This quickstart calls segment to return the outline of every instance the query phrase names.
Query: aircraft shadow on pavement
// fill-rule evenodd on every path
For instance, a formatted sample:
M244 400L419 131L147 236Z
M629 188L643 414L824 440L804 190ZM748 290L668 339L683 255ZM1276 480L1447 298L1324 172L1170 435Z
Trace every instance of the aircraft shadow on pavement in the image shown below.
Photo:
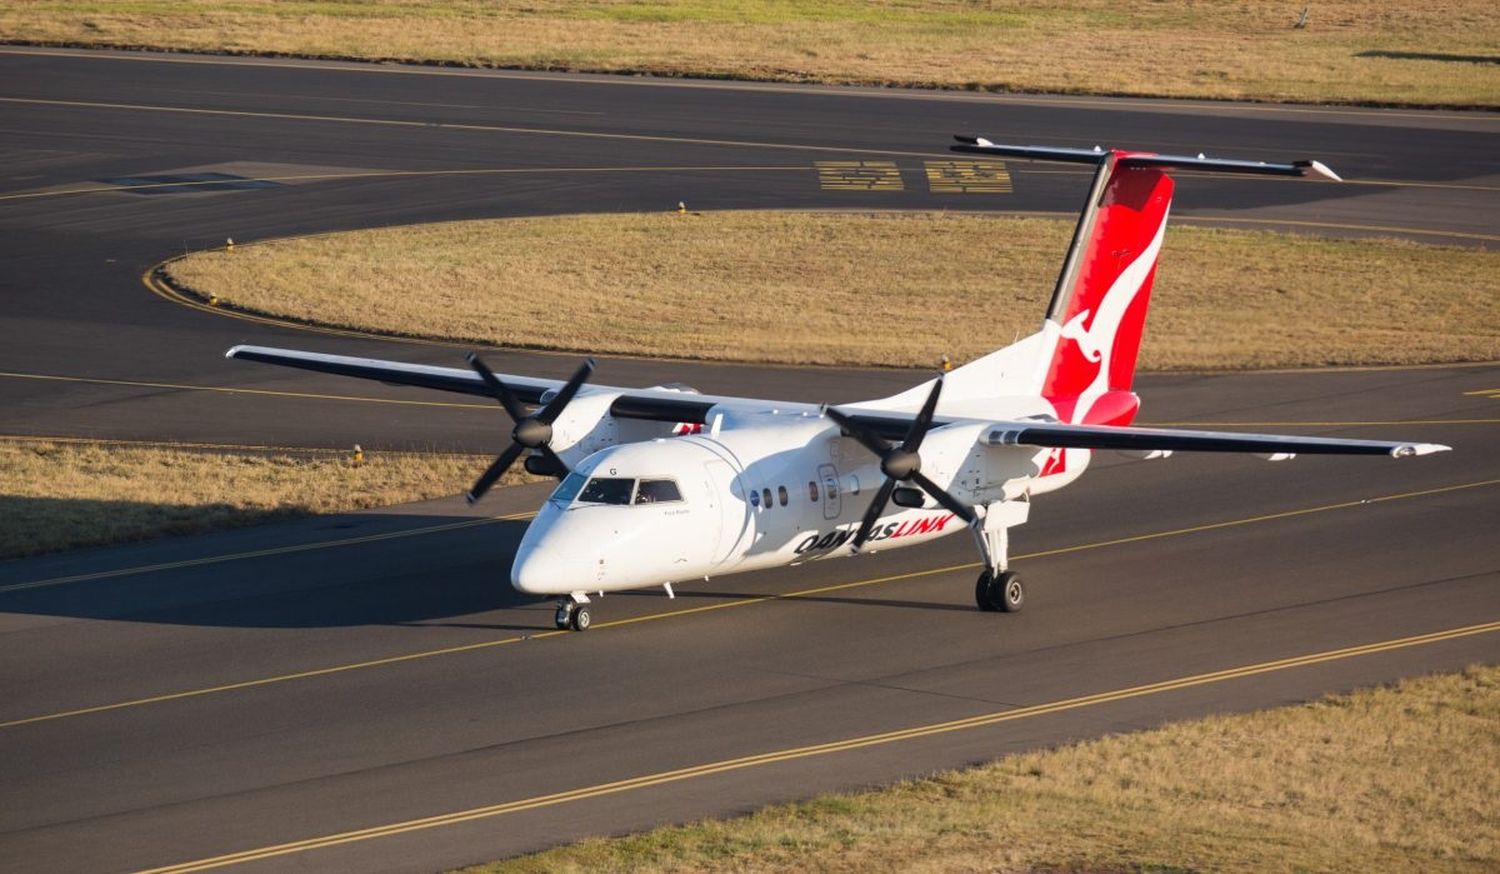
M499 521L403 536L399 532L473 521L473 517L385 514L338 514L188 537L165 537L124 545L0 562L0 613L178 625L261 628L297 628L425 624L448 619L492 629L536 630L552 627L551 602L514 592L508 580L512 558L527 521ZM125 508L122 502L101 501L62 509L106 517ZM296 549L301 545L354 539L391 533L395 536L320 548ZM58 507L35 507L35 500L0 495L0 509L19 499L28 502L28 510L58 512ZM110 575L110 571L166 565L161 569ZM271 554L221 560L225 557L261 551ZM41 586L6 591L6 587L43 582Z

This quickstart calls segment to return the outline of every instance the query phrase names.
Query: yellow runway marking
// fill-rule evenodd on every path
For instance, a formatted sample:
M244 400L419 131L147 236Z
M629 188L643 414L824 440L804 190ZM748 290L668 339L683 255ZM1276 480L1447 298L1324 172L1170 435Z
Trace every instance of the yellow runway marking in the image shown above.
M1012 180L1004 162L992 160L924 161L924 169L931 193L989 194L1010 193L1014 190Z
M556 174L663 173L720 172L807 172L807 164L766 166L702 165L676 166L515 168L486 168L439 170L381 170L269 176L239 179L234 182L274 182L278 183L404 177L544 175ZM0 195L0 201L56 197L96 193L141 191L168 187L175 188L221 185L225 180L148 183L130 185L105 185L66 189L16 193Z
M883 161L821 161L815 163L821 189L826 190L882 191L899 191L905 189L899 170L895 162Z
M10 727L267 685L513 644L528 639L542 639L573 633L566 631L541 631L533 634L516 636L450 648L418 652L255 679L212 687L183 691L1 722L0 728ZM1015 561L1055 556L1212 530L1229 528L1372 504L1415 498L1500 484L1500 478L1281 512L1058 548L1015 556ZM829 585L781 594L774 594L594 623L590 630L607 629L777 601L792 600L904 580L916 579L978 568L978 561L961 564ZM391 535L404 536L495 521L486 519ZM285 551L296 551L361 542L361 537L346 541L291 547ZM270 550L204 559L204 563L273 554ZM141 573L158 567L130 568L83 578ZM37 582L54 585L78 580L76 577ZM498 519L524 518L530 514L519 514ZM185 566L170 563L161 568Z
M122 446L193 450L224 450L310 454L325 454L347 456L351 451L349 447L326 447L157 440L22 434L0 434L0 442L42 442L64 444L98 444L112 446ZM469 457L488 458L485 454L458 451L411 449L374 450L367 450L372 454Z
M256 558L297 553L426 535L446 531L529 518L535 515L534 510L526 512L479 518L368 535L217 555L64 576L4 585L0 585L0 593L31 590L58 586L66 584L114 578ZM13 723L0 723L1 728Z
M1493 389L1488 389L1466 392L1463 394L1466 396L1473 396L1484 397L1492 399L1500 399L1500 387Z
M986 727L1287 670L1445 642L1500 631L1500 620L1424 634L1312 653L1037 704L1006 709L957 719L718 761L554 793L289 842L155 868L141 874L179 874L210 869L501 816L746 769Z
M120 110L161 113L316 122L489 133L501 133L602 140L695 145L830 153L893 156L932 157L935 150L911 151L825 146L818 145L618 133L467 123L455 123L329 115L201 108L158 105L4 97L0 97L0 103Z
M379 398L360 396L335 395L286 391L137 381L0 371L0 378L108 385L175 390L270 396L323 400L434 407L494 409L494 404L463 403Z

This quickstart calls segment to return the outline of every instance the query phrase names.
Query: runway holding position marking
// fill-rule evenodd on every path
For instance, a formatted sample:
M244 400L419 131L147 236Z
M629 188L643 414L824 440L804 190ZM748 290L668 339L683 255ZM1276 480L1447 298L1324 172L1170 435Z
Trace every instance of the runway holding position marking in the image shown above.
M423 871L985 760L1006 753L1213 712L1246 710L1496 657L1500 451L1492 399L1500 368L1485 365L1350 372L1154 375L1139 380L1147 420L1181 424L1274 422L1296 432L1448 442L1456 452L1411 462L1307 458L1285 463L1187 455L1140 463L1105 454L1074 488L1042 499L1014 543L1032 594L1026 613L1001 618L972 609L973 546L961 536L926 547L681 586L677 602L649 591L605 597L587 635L554 633L550 605L520 599L505 585L511 553L544 488L506 490L473 509L446 501L0 564L0 868L22 871L237 867ZM400 69L0 49L0 95L13 122L0 132L5 314L0 329L0 397L5 433L290 446L498 450L508 429L497 409L420 392L224 361L223 349L240 341L459 365L461 349L303 331L173 304L142 289L141 272L186 248L400 222L585 211L755 207L991 208L1069 213L1080 199L1079 175L941 167L946 135L958 131L1079 145L1109 144L1250 157L1320 157L1363 185L1276 184L1182 178L1180 215L1298 227L1403 228L1407 234L1476 245L1493 240L1495 117L1475 114L978 96ZM921 377L892 370L821 370L605 359L599 379L634 386L686 381L705 391L836 402L894 392ZM138 195L93 180L243 171L273 165L282 188ZM890 163L901 186L823 190L817 162ZM575 356L495 353L496 369L555 376L572 370Z

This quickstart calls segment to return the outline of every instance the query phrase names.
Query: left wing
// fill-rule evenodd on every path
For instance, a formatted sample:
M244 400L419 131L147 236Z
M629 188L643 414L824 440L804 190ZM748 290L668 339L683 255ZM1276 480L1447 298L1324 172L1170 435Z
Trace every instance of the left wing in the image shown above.
M493 398L493 392L475 370L238 344L226 352L227 358L272 364L325 373ZM668 389L630 389L593 385L583 390L590 393L602 391L618 393L610 408L611 416L676 423L706 424L711 408L723 402L744 400L685 393ZM522 403L540 405L545 394L562 389L565 381L501 374L505 384Z
M1262 453L1271 455L1322 454L1386 455L1397 458L1420 456L1450 450L1450 446L1427 443L1308 437L1243 433L1142 428L1123 426L1096 426L1041 422L1009 422L994 424L984 437L985 444L993 446L1024 446L1151 451L1193 451Z

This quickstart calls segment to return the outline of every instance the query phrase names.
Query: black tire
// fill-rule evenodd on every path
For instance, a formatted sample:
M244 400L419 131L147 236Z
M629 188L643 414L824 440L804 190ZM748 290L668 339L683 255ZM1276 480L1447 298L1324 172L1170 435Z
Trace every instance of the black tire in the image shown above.
M586 606L580 605L573 610L571 618L571 626L573 630L581 632L587 630L591 623L591 616L590 612Z
M555 615L555 626L560 630L565 630L571 627L572 617L572 610L568 607L560 605L556 610Z
M991 598L1001 612L1013 613L1021 611L1025 602L1025 591L1020 576L1013 572L1004 572L995 579L991 589Z
M986 612L995 612L1000 610L1000 605L992 598L993 586L993 577L990 571L986 570L980 574L976 581L975 590L975 597L976 603L980 610Z
M997 576L986 570L976 579L975 598L979 609L986 612L1019 612L1024 605L1025 591L1018 574L1011 572L1003 572Z

